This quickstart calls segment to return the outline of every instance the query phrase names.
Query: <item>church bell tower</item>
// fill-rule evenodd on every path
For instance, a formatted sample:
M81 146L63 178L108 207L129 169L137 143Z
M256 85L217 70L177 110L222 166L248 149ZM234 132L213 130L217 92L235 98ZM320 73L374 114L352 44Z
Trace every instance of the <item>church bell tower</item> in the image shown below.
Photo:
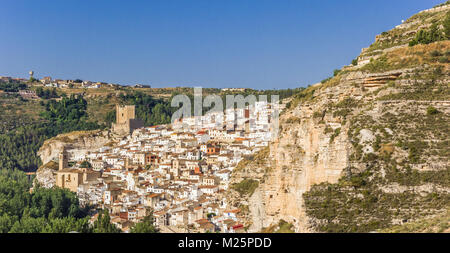
M68 168L68 160L67 153L64 147L63 148L59 154L59 171L63 170L64 168Z

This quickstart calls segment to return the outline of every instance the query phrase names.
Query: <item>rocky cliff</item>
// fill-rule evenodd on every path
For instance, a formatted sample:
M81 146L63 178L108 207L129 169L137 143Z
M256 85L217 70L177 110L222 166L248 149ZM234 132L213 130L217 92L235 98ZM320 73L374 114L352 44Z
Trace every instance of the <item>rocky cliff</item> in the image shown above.
M38 153L44 165L53 160L57 160L59 154L63 147L67 150L69 155L69 159L76 157L81 154L98 150L99 148L112 141L112 134L108 131L95 130L93 131L79 131L62 134L50 139L45 141L41 148L39 149Z
M76 160L80 155L84 155L90 152L96 151L103 146L109 143L115 142L116 137L109 131L93 130L95 131L78 131L59 135L44 142L43 146L39 149L38 154L44 164L36 171L36 180L42 187L50 188L54 186L56 181L54 174L54 172L58 170L58 158L59 154L63 148L68 152L69 159Z
M448 4L415 15L401 25L376 37L376 42L368 48L364 49L353 65L345 67L333 77L310 87L296 95L280 118L280 138L255 157L244 159L233 173L232 183L237 184L247 180L256 180L258 187L246 193L232 191L228 193L230 205L241 208L249 231L258 232L283 220L293 224L296 232L320 231L329 232L366 232L384 228L429 216L449 208L450 198L449 145L450 89L450 41L446 39L444 21L450 8ZM424 32L438 35L437 40L410 46L410 42Z

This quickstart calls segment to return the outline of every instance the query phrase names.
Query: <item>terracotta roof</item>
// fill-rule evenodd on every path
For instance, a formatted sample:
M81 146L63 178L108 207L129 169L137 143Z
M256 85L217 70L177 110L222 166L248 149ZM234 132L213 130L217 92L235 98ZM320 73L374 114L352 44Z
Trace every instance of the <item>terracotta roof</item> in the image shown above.
M199 224L207 223L210 221L207 219L203 219L205 218L194 221Z

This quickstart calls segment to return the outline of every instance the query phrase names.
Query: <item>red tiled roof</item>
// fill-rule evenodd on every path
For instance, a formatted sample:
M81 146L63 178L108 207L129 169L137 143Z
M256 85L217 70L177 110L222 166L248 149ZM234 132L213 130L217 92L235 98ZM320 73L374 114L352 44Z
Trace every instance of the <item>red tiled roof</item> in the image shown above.
M243 228L243 224L240 224L236 225L232 226L232 227L234 230L238 229Z

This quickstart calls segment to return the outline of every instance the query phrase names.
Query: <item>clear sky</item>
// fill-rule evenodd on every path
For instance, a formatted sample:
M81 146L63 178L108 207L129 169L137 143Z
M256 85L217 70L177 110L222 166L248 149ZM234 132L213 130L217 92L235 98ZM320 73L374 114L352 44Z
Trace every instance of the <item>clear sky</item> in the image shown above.
M155 87L180 86L227 87L247 87L259 89L292 88L315 83L331 75L332 71L350 63L360 52L361 48L369 46L374 40L375 35L392 28L420 10L430 8L445 0L346 0L322 1L304 0L150 0L142 1L92 0L0 0L0 76L27 77L28 71L34 70L37 77L49 76L62 79L79 79L124 84L149 84Z

